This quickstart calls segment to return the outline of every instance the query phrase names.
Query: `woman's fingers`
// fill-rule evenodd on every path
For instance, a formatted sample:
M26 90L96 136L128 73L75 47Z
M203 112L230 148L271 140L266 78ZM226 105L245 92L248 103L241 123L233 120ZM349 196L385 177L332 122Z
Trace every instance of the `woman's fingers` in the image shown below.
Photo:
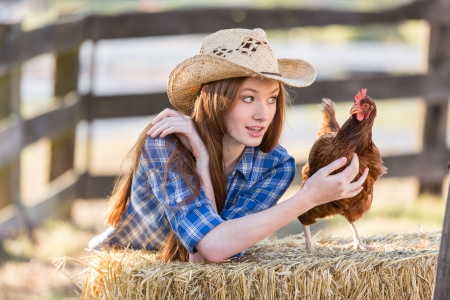
M342 198L351 198L355 196L360 193L363 189L363 187L361 186L355 190L351 192L345 197Z
M324 176L328 176L329 175L333 172L337 170L343 166L347 161L346 157L342 157L338 159L326 166L321 169L323 173Z
M362 185L366 179L368 175L369 169L365 168L359 179L354 182L350 182L352 181L354 177L350 177L345 180L343 185L344 191L341 197L339 198L349 198L353 197L358 194L363 190L363 186Z
M206 157L208 156L205 145L201 139L197 130L191 118L188 116L181 114L176 111L170 109L166 109L156 116L152 123L153 125L147 133L149 135L153 138L159 137L163 138L171 134L175 134L186 148L197 158Z
M155 123L154 124L147 133L147 135L149 135L153 137L157 137L159 133L161 133L162 132L157 130L164 126L167 128L167 126L174 125L178 125L185 126L184 131L190 130L191 128L192 123L190 119L186 119L183 117L178 115L179 116L168 116ZM186 115L185 117L188 118Z
M166 118L178 118L181 120L190 121L191 119L189 116L185 115L182 114L172 109L167 108L161 112L152 120L151 124L155 125ZM151 135L151 129L150 129L147 134L150 135Z
M356 181L352 182L359 173L359 161L357 155L354 154L350 163L343 171L333 175L329 175L329 174L345 165L347 159L343 158L339 159L326 166L307 180L306 184L308 188L318 199L318 204L320 204L335 200L346 198L350 198L361 192L363 188L362 186L368 175L369 171L367 167Z
M159 122L150 129L148 133L150 136L155 137L159 136L164 137L171 133L177 132L178 133L189 133L191 124L185 121L186 120L172 119L171 118L165 122L163 120Z
M346 179L352 180L358 175L359 171L359 159L356 153L354 153L352 157L352 159L350 163L343 171L343 175L346 176Z
M351 181L352 180L358 175L359 171L359 161L358 157L356 153L354 153L351 160L350 164L342 171L332 176L336 176L335 177L345 181L349 180ZM346 158L342 157L323 168L324 171L326 175L328 175L342 167L346 162Z
M356 153L353 153L350 163L343 171L335 175L336 176L341 176L344 180L348 180L348 179L352 180L356 177L359 172L359 161L358 157Z
M354 182L350 184L350 190L354 190L362 186L362 185L366 179L368 175L369 171L368 167L367 169L366 167L360 177L359 179Z
M180 116L180 115L177 111L167 108L166 108L155 117L151 123L152 124L154 125L163 119L163 118L168 117Z

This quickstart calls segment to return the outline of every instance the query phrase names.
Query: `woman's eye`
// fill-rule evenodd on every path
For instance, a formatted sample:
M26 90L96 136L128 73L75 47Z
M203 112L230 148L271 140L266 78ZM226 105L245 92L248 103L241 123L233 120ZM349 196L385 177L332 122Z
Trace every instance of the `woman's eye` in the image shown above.
M245 100L243 101L249 103L253 101L253 97L249 96L250 97L246 97L242 100Z
M276 97L271 97L271 99L270 97L268 101L270 101L268 102L272 104L276 102L277 98Z

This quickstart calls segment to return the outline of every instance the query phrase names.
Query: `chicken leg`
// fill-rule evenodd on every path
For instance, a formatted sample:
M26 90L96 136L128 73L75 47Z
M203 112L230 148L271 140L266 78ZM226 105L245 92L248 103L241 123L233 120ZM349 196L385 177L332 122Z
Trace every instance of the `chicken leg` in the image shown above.
M302 224L303 231L304 233L306 248L306 250L313 250L314 248L314 247L310 231L310 227L308 225L304 225Z
M354 222L349 222L350 225L352 230L353 240L354 249L357 250L372 250L375 249L364 244L358 233Z

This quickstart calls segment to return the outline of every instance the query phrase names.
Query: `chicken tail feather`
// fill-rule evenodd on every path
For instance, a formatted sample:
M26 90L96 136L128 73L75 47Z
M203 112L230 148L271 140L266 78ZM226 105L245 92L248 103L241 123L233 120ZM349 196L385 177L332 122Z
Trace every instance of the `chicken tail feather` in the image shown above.
M335 113L335 107L334 102L330 99L324 98L321 105L322 109L322 122L321 122L319 131L317 133L317 137L319 137L325 134L326 134L339 131L340 127L336 120Z

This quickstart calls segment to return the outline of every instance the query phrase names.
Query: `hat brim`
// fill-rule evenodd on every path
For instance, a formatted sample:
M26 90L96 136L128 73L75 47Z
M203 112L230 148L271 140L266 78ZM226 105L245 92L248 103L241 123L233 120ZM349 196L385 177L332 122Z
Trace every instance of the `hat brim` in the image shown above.
M298 87L305 87L311 85L316 77L316 72L313 66L307 62L299 59L278 59L278 65L281 77L275 74L268 74L257 71L232 62L224 58L210 54L198 54L182 62L173 69L169 77L167 93L171 104L177 109L187 114L191 111L194 99L203 84L218 80L236 77L259 77L278 81L289 86Z

